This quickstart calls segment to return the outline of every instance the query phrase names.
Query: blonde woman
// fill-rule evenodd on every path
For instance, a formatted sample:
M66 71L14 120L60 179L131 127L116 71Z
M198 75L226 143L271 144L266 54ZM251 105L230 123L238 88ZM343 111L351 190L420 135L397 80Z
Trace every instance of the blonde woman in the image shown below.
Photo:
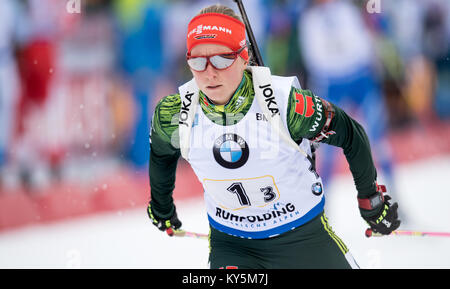
M295 77L272 76L268 68L250 66L248 48L245 38L245 26L232 9L221 5L213 5L202 10L189 24L187 32L187 63L193 75L193 79L179 88L179 93L165 97L157 105L152 122L150 168L151 200L148 207L148 213L153 223L162 231L179 229L181 225L172 196L177 163L180 155L188 161L202 184L210 228L210 268L358 268L357 264L340 238L331 230L324 212L324 191L321 178L314 169L310 148L311 141L325 143L343 148L355 181L361 215L377 233L389 234L400 225L397 215L397 203L392 205L376 183L376 173L366 135L362 127L339 108L307 90L303 90Z

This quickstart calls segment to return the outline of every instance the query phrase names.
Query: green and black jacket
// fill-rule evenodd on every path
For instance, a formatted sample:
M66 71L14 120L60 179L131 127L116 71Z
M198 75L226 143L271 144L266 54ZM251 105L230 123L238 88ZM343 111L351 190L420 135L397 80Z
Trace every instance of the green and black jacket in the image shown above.
M181 103L179 93L164 97L157 105L154 114L151 127L150 145L151 149L149 169L152 210L161 218L170 217L174 211L174 204L172 196L174 188L177 163L180 156L178 133L178 115L180 111ZM372 157L368 138L362 126L334 104L330 104L334 109L335 113L328 130L336 132L321 141L321 142L342 148L352 173L359 198L366 198L376 192L376 180L377 174ZM313 140L322 130L326 121L326 117L322 117L318 126L316 117L317 111L317 100L325 108L325 101L308 90L297 89L292 87L287 110L287 123L291 137L297 142L304 138ZM247 113L254 99L254 93L251 73L245 71L242 82L230 100L226 105L214 105L201 91L199 103L205 115L213 121L225 125L235 124ZM366 216L371 216L377 212L360 212Z

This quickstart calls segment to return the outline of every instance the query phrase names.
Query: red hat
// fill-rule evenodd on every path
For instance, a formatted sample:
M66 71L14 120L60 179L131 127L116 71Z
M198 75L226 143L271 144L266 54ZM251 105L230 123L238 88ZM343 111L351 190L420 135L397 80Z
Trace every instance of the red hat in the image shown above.
M237 51L246 45L245 30L245 25L240 21L230 16L219 13L204 13L206 14L201 14L193 18L188 25L187 46L188 53L190 53L193 47L199 44L206 43L210 43L223 45L234 51ZM244 60L248 61L248 49L243 49L240 55Z

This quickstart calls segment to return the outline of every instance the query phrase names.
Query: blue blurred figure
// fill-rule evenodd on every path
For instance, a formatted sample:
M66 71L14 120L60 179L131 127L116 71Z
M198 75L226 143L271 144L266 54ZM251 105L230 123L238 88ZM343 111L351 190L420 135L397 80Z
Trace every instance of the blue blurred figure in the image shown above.
M299 33L299 39L304 61L308 72L309 88L316 94L351 112L357 113L352 116L365 126L372 145L375 160L382 173L384 183L390 186L392 185L392 165L390 148L385 138L387 129L387 112L383 95L376 75L373 45L369 32L357 7L345 0L315 0L300 18L298 25ZM317 156L319 172L324 180L330 180L333 173L337 149L330 146L321 146Z
M17 117L16 113L20 90L19 76L18 71L17 62L14 54L15 46L21 46L26 38L26 27L24 18L27 18L24 7L20 3L13 0L4 0L0 6L0 185L1 185L3 174L3 167L7 165L10 153L14 130L15 121Z
M144 169L148 163L149 154L148 143L141 140L148 139L150 118L149 112L154 96L154 87L161 72L163 64L162 29L164 6L163 1L153 0L116 0L114 3L114 9L117 21L119 44L119 63L125 75L130 81L133 88L133 93L137 110L135 125L131 135L130 145L127 152L127 157L137 169Z

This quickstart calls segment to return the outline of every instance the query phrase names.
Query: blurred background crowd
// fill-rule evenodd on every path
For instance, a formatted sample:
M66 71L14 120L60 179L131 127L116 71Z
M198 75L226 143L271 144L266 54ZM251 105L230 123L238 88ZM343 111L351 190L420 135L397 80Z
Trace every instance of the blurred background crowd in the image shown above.
M70 179L80 182L88 181L118 166L126 166L138 174L146 174L148 169L150 120L155 105L163 96L177 92L177 87L192 78L185 62L185 39L187 23L205 6L220 2L239 11L233 1L169 0L79 0L80 13L68 10L69 0L0 0L0 193L20 187L29 192L44 191L47 186ZM382 169L388 177L392 170L392 157L386 135L414 127L427 127L450 122L450 0L244 0L246 9L266 65L271 68L273 74L298 76L303 87L339 105L365 125ZM323 149L321 174L325 177L332 174L333 150Z

